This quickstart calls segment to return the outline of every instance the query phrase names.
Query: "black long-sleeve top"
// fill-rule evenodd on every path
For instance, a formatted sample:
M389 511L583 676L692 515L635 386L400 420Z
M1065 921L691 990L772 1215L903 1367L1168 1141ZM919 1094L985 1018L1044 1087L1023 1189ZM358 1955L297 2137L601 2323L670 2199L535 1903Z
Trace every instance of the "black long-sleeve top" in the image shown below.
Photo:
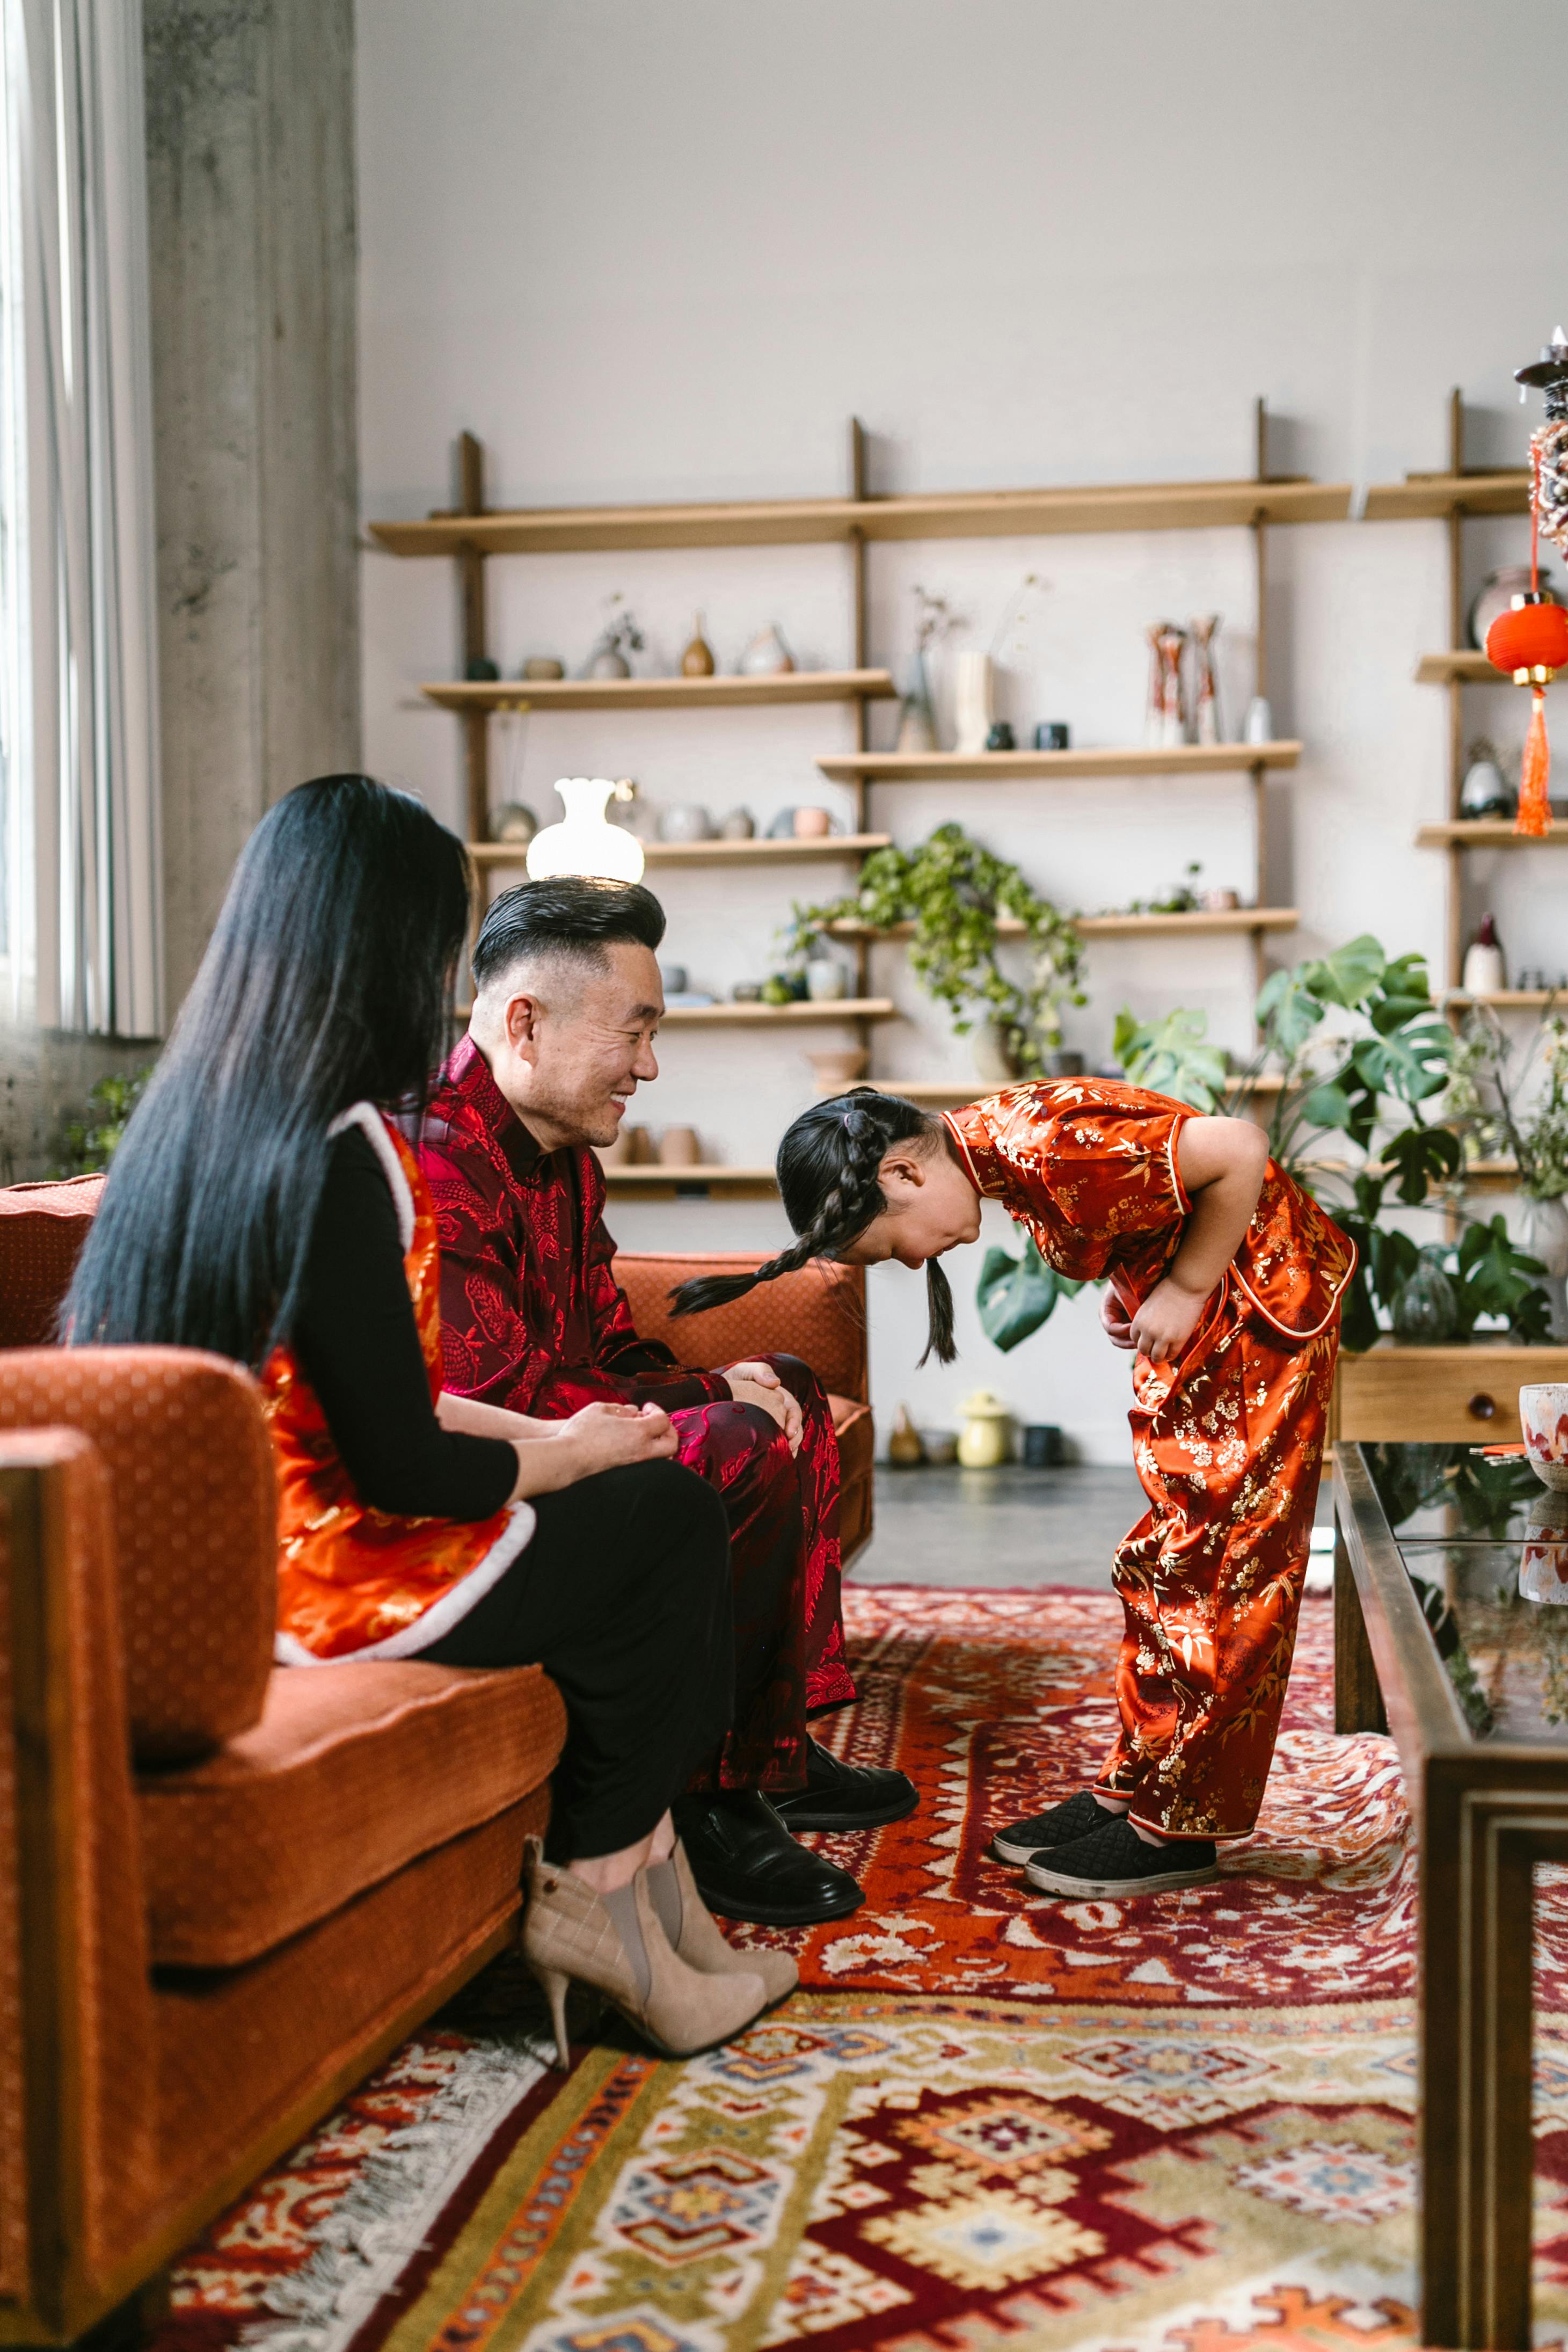
M294 1349L325 1413L336 1447L363 1503L392 1514L472 1521L490 1517L506 1503L517 1477L517 1454L508 1442L443 1430L434 1412L407 1283L396 1209L386 1175L366 1135L352 1128L336 1139L312 1235L302 1304L292 1334Z

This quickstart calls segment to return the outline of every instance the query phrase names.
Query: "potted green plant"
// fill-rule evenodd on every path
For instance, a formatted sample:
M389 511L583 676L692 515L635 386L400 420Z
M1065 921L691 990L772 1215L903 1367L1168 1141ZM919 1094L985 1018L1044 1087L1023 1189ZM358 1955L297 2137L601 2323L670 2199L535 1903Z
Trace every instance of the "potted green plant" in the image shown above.
M1550 1010L1521 1049L1515 1050L1491 1007L1474 1008L1458 1041L1447 1108L1461 1131L1467 1159L1505 1156L1515 1163L1519 1191L1526 1202L1522 1243L1544 1269L1552 1339L1568 1339L1568 1022Z
M989 1024L1008 1069L1020 1077L1042 1074L1046 1055L1061 1045L1062 1006L1086 1003L1081 982L1083 945L1070 918L1033 889L1017 866L995 856L955 823L947 823L913 851L889 847L866 858L856 892L817 906L796 903L785 938L792 966L800 968L815 940L839 924L881 931L911 923L910 967L929 994L948 1007L958 1035ZM1009 916L1023 926L1022 944L1030 960L1028 980L1019 982L1002 968L998 919Z

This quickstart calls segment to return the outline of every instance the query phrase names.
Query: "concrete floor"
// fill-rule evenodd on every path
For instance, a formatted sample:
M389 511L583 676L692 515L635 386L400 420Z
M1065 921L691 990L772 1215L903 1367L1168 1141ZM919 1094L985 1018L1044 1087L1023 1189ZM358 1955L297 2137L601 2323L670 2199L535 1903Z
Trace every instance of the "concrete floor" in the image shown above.
M1041 1471L1011 1463L988 1471L925 1466L905 1470L877 1465L873 1539L848 1573L850 1583L906 1583L959 1588L1030 1587L1056 1583L1109 1591L1111 1558L1115 1547L1147 1506L1132 1470L1079 1466Z

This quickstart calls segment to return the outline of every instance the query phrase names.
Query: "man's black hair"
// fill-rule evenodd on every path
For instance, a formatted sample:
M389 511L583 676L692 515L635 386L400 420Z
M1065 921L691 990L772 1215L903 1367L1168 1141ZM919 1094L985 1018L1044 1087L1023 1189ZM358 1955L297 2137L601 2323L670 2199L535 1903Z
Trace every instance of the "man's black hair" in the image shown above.
M516 964L540 953L564 955L580 962L603 966L605 947L619 942L637 943L656 951L665 933L665 917L658 899L643 886L580 877L563 877L530 882L507 891L493 902L482 925L472 954L472 972L480 991Z

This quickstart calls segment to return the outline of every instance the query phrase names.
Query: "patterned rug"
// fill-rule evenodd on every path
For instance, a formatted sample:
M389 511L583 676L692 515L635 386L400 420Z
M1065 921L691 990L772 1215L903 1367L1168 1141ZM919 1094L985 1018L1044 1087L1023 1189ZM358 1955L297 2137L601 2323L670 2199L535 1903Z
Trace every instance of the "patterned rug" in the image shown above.
M917 1814L863 1840L821 1841L862 1878L868 1903L850 1920L793 1937L808 1989L729 2048L680 2066L656 2062L614 2024L601 2027L566 2081L540 2067L537 2017L515 1965L499 1965L220 2220L180 2266L160 2352L743 2352L810 2337L821 2352L1288 2352L1413 2347L1412 1851L1390 1743L1332 1735L1332 1611L1309 1602L1263 1822L1215 1885L1133 1906L1023 1900L1021 1877L985 1858L990 1830L1079 1785L1106 1741L1115 1603L1081 1592L958 1594L883 1587L846 1596L862 1702L824 1727L856 1761L897 1760L923 1788ZM1568 2347L1568 1899L1548 1887L1541 1903L1537 2112L1537 2338Z

